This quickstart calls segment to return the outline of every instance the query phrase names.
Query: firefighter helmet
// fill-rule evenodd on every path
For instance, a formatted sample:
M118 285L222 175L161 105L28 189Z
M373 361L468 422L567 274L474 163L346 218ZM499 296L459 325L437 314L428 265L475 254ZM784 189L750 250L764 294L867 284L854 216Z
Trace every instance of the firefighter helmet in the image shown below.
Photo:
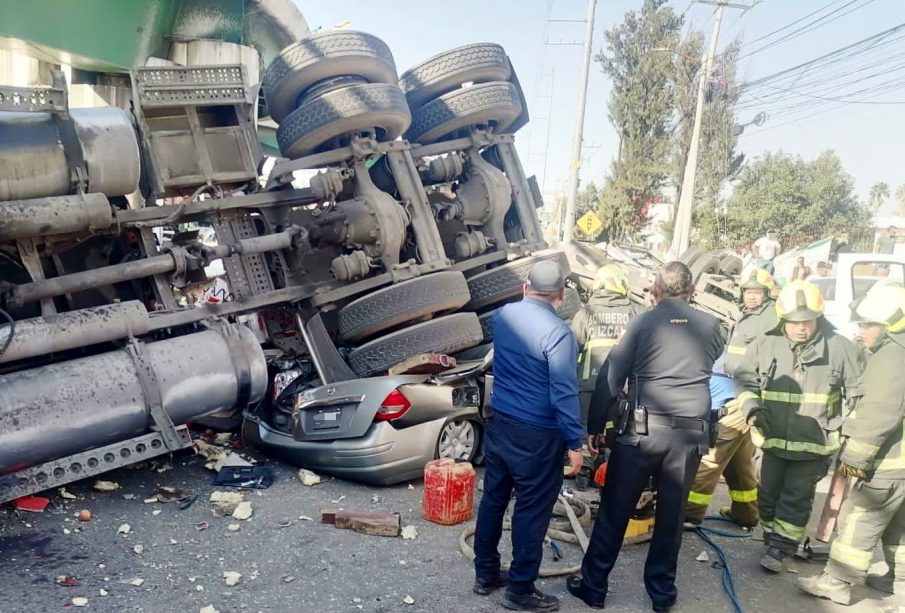
M816 285L807 281L795 280L783 287L776 301L776 311L779 318L785 321L796 322L812 320L816 319L823 315L825 306L824 298Z
M594 278L593 289L596 291L602 289L607 292L627 296L628 292L628 279L625 271L621 266L614 264L610 264L598 268Z
M905 288L889 285L886 286L873 287L860 302L855 309L856 320L863 322L878 323L884 325L887 331L894 333L905 330Z
M762 289L769 293L774 288L774 280L772 275L766 270L762 268L752 267L742 273L741 278L741 289Z

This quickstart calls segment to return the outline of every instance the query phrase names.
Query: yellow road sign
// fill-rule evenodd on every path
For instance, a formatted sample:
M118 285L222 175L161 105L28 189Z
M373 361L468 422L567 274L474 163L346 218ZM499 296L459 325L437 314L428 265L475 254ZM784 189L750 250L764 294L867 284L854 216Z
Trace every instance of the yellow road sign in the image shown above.
M589 211L578 220L577 223L578 228L586 235L591 236L597 234L601 229L603 224L597 215L593 212Z

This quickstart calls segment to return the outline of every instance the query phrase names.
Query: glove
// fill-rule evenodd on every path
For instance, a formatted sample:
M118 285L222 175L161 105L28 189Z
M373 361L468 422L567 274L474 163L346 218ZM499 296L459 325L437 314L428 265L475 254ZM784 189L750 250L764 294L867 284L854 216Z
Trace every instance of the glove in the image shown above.
M766 410L762 408L758 408L750 413L747 421L751 425L759 430L763 437L765 439L769 438L769 428Z
M842 463L840 466L840 470L842 475L847 478L867 479L866 472L862 469L851 466L847 464Z

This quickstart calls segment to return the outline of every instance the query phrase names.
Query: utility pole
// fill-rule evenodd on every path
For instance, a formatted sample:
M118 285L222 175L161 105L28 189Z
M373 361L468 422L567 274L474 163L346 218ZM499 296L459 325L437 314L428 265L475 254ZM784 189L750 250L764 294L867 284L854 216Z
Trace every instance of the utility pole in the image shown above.
M697 0L702 3L716 5L715 21L709 48L705 53L702 60L702 71L699 80L696 107L691 142L684 172L680 197L676 213L671 250L676 258L687 250L689 245L698 154L706 83L711 73L719 36L724 7L738 8L746 10L752 7L748 5L736 4L721 0Z
M578 189L582 154L583 134L587 93L592 51L593 31L597 0L588 0L588 9L586 21L586 33L584 45L584 60L579 91L578 107L573 142L573 147L570 166L570 173L569 188L564 216L562 238L564 244L572 241L575 222L576 201Z

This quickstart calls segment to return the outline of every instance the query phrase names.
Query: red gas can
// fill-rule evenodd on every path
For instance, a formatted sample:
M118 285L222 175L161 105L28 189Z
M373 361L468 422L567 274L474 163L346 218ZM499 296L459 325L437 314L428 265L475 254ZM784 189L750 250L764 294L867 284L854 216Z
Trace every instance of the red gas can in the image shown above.
M424 484L422 508L424 519L443 525L457 524L472 519L473 513L475 474L472 464L466 462L457 462L451 459L440 459L427 462L424 472Z

